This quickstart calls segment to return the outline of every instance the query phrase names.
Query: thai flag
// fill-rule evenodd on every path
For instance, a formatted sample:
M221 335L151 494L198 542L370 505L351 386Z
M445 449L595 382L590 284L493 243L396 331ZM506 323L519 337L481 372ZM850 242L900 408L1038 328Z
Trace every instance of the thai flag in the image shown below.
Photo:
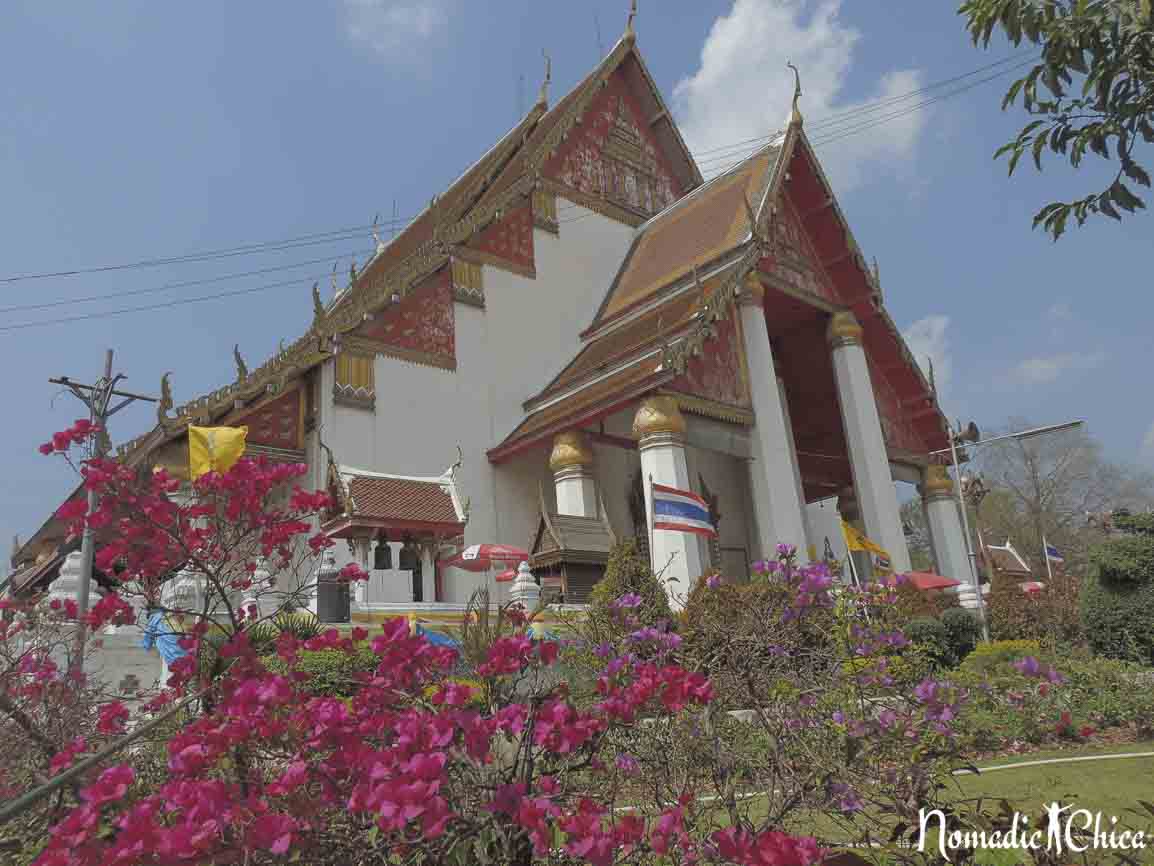
M710 536L716 536L716 529L711 521L707 503L699 496L690 492L654 483L652 483L653 529L689 532Z
M1064 558L1060 553L1056 547L1047 543L1045 545L1045 551L1047 560L1054 563L1064 563Z

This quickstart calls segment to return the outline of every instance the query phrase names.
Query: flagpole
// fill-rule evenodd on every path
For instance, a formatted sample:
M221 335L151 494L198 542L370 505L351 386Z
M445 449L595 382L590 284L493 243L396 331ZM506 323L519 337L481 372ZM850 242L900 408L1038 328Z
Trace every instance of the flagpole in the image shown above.
M651 564L651 570L655 570L656 561L654 557L655 554L654 545L655 506L652 474L649 474L648 478L649 490L649 497L648 502L649 508L648 519L649 553Z

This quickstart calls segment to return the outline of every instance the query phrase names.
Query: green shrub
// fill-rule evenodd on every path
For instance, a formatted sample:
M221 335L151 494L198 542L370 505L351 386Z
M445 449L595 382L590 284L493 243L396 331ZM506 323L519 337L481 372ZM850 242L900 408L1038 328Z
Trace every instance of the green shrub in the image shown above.
M1110 658L1123 659L1154 665L1154 537L1151 533L1154 517L1147 515L1126 515L1117 517L1118 525L1133 534L1112 538L1092 548L1090 555L1091 567L1081 591L1081 617L1085 638L1095 651Z
M638 552L635 539L627 538L618 542L610 552L604 576L593 588L590 594L590 616L599 618L613 617L612 603L621 596L632 593L641 596L642 604L630 612L641 625L654 625L659 622L671 620L672 614L665 589L654 575L646 558Z
M967 657L973 650L977 644L981 633L981 625L977 616L970 611L957 606L943 611L940 620L947 633L949 643L955 665Z
M963 661L961 667L963 671L978 674L996 669L1001 666L1007 666L1013 662L1029 656L1040 656L1041 646L1037 640L999 640L979 644Z
M263 660L270 671L281 674L298 673L308 676L302 687L316 696L350 697L358 690L361 678L378 667L379 661L368 642L361 642L352 655L336 650L301 651L296 661L291 667L278 656L266 656Z
M1082 590L1081 611L1085 638L1094 651L1108 658L1127 660L1154 666L1154 582L1144 584L1126 583L1108 583L1100 580L1093 570L1087 577Z
M936 667L953 667L954 655L951 644L949 632L941 621L933 617L924 616L912 619L903 628L905 637L924 652Z
M1096 570L1099 580L1107 583L1140 585L1154 581L1154 537L1143 534L1116 537L1094 546L1089 553L1092 570Z

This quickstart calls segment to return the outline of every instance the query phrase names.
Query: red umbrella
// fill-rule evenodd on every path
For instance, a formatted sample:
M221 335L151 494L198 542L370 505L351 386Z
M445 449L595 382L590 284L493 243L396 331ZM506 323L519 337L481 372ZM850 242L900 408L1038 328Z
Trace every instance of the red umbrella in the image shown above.
M528 560L529 556L528 551L508 545L500 544L475 544L465 548L462 552L445 563L447 566L477 572L490 570L495 564L510 564Z
M1040 592L1044 589L1045 585L1044 583L1036 581L1032 581L1019 584L1019 585L1023 592L1030 594Z
M927 572L909 572L905 575L915 587L920 590L938 590L961 585L962 581L942 576L935 573Z
M496 582L512 582L515 578L517 574L517 569L509 569L498 574L495 578Z

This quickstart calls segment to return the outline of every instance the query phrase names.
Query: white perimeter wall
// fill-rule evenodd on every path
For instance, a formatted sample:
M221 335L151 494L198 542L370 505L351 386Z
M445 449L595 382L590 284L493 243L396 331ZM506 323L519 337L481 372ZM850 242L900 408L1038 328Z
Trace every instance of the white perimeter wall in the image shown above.
M534 229L536 279L529 279L488 266L484 266L485 310L458 303L455 308L457 371L447 371L378 355L375 368L376 410L372 413L332 403L333 364L325 364L320 385L322 435L339 463L372 471L435 477L456 461L458 444L465 458L456 478L461 497L472 504L465 543L496 542L527 546L535 527L540 482L551 496L552 480L547 468L547 444L496 468L489 463L485 451L499 443L525 417L520 404L543 388L575 355L580 346L579 332L591 323L633 235L633 229L576 205L562 208L560 236ZM367 590L367 600L408 603L411 590L407 572L378 572ZM445 601L464 602L485 576L448 570L443 579ZM339 563L350 559L346 544L335 548ZM311 452L313 466L323 466L314 443ZM314 474L314 485L324 481Z

